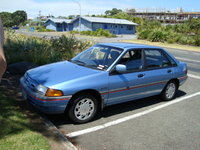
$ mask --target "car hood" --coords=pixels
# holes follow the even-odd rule
[[[63,61],[63,62],[54,63],[52,64],[46,65],[32,69],[27,72],[28,76],[34,80],[39,84],[41,84],[47,87],[50,87],[63,82],[70,81],[74,79],[83,78],[87,76],[93,75],[98,73],[102,71],[89,68],[72,63],[67,61]]]

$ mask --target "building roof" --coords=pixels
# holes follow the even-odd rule
[[[181,12],[178,14],[191,15],[200,15],[200,12]]]
[[[63,23],[63,22],[67,23],[71,23],[72,20],[70,19],[60,19],[50,18],[46,21],[50,20],[56,23]]]
[[[137,25],[137,24],[127,20],[123,19],[108,18],[94,17],[80,17],[90,22],[102,23],[106,23],[119,24],[133,25]]]
[[[103,23],[119,24],[133,25],[137,25],[137,24],[132,22],[125,19],[121,19],[109,18],[93,17],[80,17],[90,22]],[[49,20],[50,20],[56,23],[63,23],[63,22],[67,23],[71,23],[73,21],[70,19],[61,19],[49,18],[46,22]],[[73,20],[79,19],[77,18]]]

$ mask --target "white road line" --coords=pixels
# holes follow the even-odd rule
[[[197,79],[200,79],[200,76],[195,75],[191,74],[187,74],[188,76],[189,77]]]
[[[175,57],[178,59],[185,61],[195,62],[196,64],[196,62],[199,63],[200,63],[200,61],[198,60],[194,60],[185,58],[179,57]]]
[[[127,116],[123,118],[118,119],[114,121],[113,121],[100,125],[85,129],[78,131],[73,132],[65,135],[70,138],[71,138],[79,136],[85,134],[97,131],[105,128],[119,124],[129,120],[137,118],[150,113],[155,111],[166,107],[173,104],[180,102],[184,100],[186,100],[193,97],[200,95],[200,92],[198,92],[190,95],[175,99],[176,100],[171,101],[161,105],[157,106],[153,108],[151,108],[142,112],[137,113],[129,116]]]

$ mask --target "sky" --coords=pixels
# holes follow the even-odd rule
[[[80,10],[79,3],[81,6],[81,15],[85,15],[102,14],[107,10],[111,10],[112,8],[116,8],[124,10],[134,8],[138,11],[152,11],[164,9],[172,11],[177,11],[181,6],[184,11],[196,11],[200,12],[200,0],[14,0],[0,0],[0,12],[4,11],[9,12],[13,12],[17,10],[23,10],[27,12],[28,16],[28,18],[34,18],[38,16],[39,12],[40,11],[41,11],[41,15],[52,15],[56,17],[59,16],[78,15],[80,14]]]

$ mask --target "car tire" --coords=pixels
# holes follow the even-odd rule
[[[97,113],[97,109],[98,105],[97,100],[94,96],[87,94],[89,95],[83,95],[78,97],[74,99],[73,98],[73,102],[69,109],[68,114],[70,119],[75,122],[78,123],[85,123],[91,121],[96,114]]]
[[[169,81],[163,90],[161,94],[162,99],[166,101],[168,101],[174,99],[178,88],[177,83],[174,81]]]

